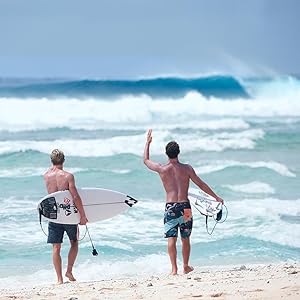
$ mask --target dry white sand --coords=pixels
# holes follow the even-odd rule
[[[300,299],[300,263],[295,262],[293,263],[286,263],[266,265],[245,265],[237,267],[207,268],[199,268],[187,275],[138,277],[113,280],[115,279],[90,282],[68,282],[61,285],[51,284],[19,289],[4,289],[0,290],[0,300],[7,299],[66,299],[70,300],[83,299],[183,299],[268,299],[281,299]]]

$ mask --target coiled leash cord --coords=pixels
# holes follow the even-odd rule
[[[212,216],[215,221],[215,223],[211,231],[208,230],[208,217],[210,217],[206,214],[203,214],[197,207],[197,206],[192,203],[194,207],[198,210],[198,212],[206,217],[206,230],[209,235],[213,235],[212,234],[215,228],[218,223],[224,223],[226,221],[228,214],[228,210],[227,206],[223,204],[222,207],[222,208],[217,214]],[[222,217],[222,212],[224,206],[226,209],[226,214],[224,220],[221,221]]]

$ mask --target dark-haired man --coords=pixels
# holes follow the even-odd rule
[[[189,266],[190,248],[190,238],[193,222],[190,203],[188,199],[188,192],[190,179],[201,189],[223,203],[223,200],[214,193],[209,186],[198,177],[191,165],[179,163],[178,156],[180,152],[179,145],[174,141],[169,142],[166,146],[166,153],[168,157],[168,164],[161,164],[150,160],[149,153],[150,144],[152,141],[152,132],[151,128],[148,132],[144,152],[144,163],[149,169],[158,173],[163,184],[166,194],[166,204],[164,218],[164,225],[165,237],[168,238],[168,251],[172,267],[171,275],[176,275],[178,270],[177,265],[177,252],[176,245],[179,227],[182,243],[183,269],[183,273],[186,274],[192,271],[193,267]]]
[[[88,222],[83,207],[82,202],[75,185],[74,175],[63,170],[63,165],[65,160],[64,153],[58,149],[54,149],[51,153],[51,157],[52,167],[44,174],[44,178],[48,193],[48,194],[59,191],[69,190],[72,196],[74,202],[80,214],[80,224],[84,225]],[[68,264],[65,276],[71,281],[75,281],[72,271],[78,252],[78,242],[77,237],[78,229],[78,225],[60,224],[49,222],[48,229],[48,243],[52,243],[53,247],[53,262],[57,277],[58,284],[63,284],[62,269],[62,262],[60,254],[61,246],[63,239],[64,232],[66,232],[69,238],[71,245],[68,256]]]

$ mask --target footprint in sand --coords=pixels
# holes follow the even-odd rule
[[[222,292],[220,293],[212,294],[211,297],[220,297],[224,294]]]

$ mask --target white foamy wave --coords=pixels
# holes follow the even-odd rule
[[[295,247],[300,247],[300,223],[289,223],[282,220],[281,215],[285,214],[293,216],[300,216],[300,199],[294,200],[282,200],[273,198],[257,199],[253,199],[249,198],[244,200],[227,202],[226,204],[229,212],[229,219],[221,225],[224,237],[229,237],[233,235],[237,236],[252,237],[260,240],[273,242],[281,245]]]
[[[53,148],[62,148],[67,155],[74,156],[88,157],[105,156],[109,156],[126,153],[141,156],[143,152],[145,140],[145,134],[140,135],[120,136],[105,139],[67,140],[39,141],[6,141],[0,142],[0,154],[32,150],[49,154]],[[264,133],[261,129],[250,129],[245,131],[228,133],[226,132],[215,134],[193,134],[187,135],[173,134],[167,131],[157,131],[153,133],[156,142],[151,146],[151,154],[163,154],[165,145],[170,139],[176,139],[181,144],[183,144],[182,148],[184,152],[188,152],[200,150],[207,151],[222,151],[228,149],[253,149],[255,146],[255,141],[263,137]]]
[[[23,245],[26,247],[28,244],[37,243],[40,241],[45,239],[44,234],[43,234],[37,221],[38,217],[37,205],[39,198],[34,201],[32,196],[22,198],[10,197],[4,198],[0,197],[0,213],[3,220],[4,220],[1,225],[2,230],[0,232],[0,240],[4,243],[12,243],[16,245]],[[22,220],[26,220],[26,226],[18,226],[21,224]]]
[[[105,261],[95,264],[89,260],[85,264],[79,265],[78,271],[82,276],[82,280],[86,281],[115,278],[120,278],[130,276],[145,276],[150,274],[155,275],[166,273],[169,269],[169,261],[168,257],[166,253],[162,254],[152,254],[128,260],[129,259],[119,259],[119,258],[115,261]],[[90,270],[89,273],[85,271],[86,269]]]
[[[131,170],[129,169],[115,169],[111,170],[107,170],[113,173],[120,174],[127,174],[131,172]]]
[[[21,167],[19,168],[0,169],[0,178],[6,177],[4,178],[17,177],[26,177],[37,176],[41,176],[45,173],[46,169],[41,167],[40,168],[32,167]],[[69,168],[68,171],[72,173],[77,173],[85,170],[86,169],[78,168]]]
[[[253,194],[261,194],[259,193],[266,194],[273,194],[275,193],[275,189],[273,187],[266,183],[254,181],[246,184],[236,185],[224,185],[222,186],[231,189],[232,191]]]
[[[15,276],[2,277],[0,281],[0,289],[11,289],[13,290],[17,288],[21,288],[33,286],[37,286],[45,284],[49,284],[49,282],[55,283],[55,279],[53,275],[53,270],[50,270],[50,268],[31,273],[28,267],[28,273],[26,274],[15,275]]]
[[[215,116],[256,117],[272,117],[281,116],[300,117],[300,104],[298,100],[300,95],[300,87],[299,90],[287,99],[284,94],[280,97],[274,100],[272,96],[268,97],[258,95],[253,99],[222,99],[214,97],[207,98],[196,92],[190,92],[183,98],[179,100],[161,100],[153,101],[153,106],[151,107],[155,113],[163,113],[170,116],[185,114],[191,116],[200,116],[204,115]]]
[[[150,205],[144,201],[141,201],[136,204],[134,209],[129,209],[125,212],[105,221],[105,223],[101,222],[91,223],[88,230],[93,237],[94,244],[128,251],[134,251],[135,244],[140,245],[148,244],[151,245],[157,245],[164,244],[162,228],[156,224],[161,221],[164,204],[162,201]],[[39,199],[33,202],[30,196],[23,199],[18,199],[14,197],[4,198],[0,199],[0,211],[1,217],[6,221],[2,223],[0,234],[0,239],[2,243],[13,244],[17,247],[29,247],[33,244],[37,245],[45,242],[45,237],[38,222],[38,217],[37,204]],[[81,241],[81,248],[90,248],[90,241],[87,237]],[[85,228],[80,226],[80,239],[85,235]],[[142,221],[143,226],[137,226],[137,222],[144,214],[145,216]],[[47,233],[47,222],[42,219],[42,226]],[[26,220],[26,227],[15,226],[21,224],[22,220]],[[146,217],[150,214],[150,218]]]
[[[149,96],[144,95],[138,96],[128,96],[108,101],[104,99],[92,99],[82,100],[74,98],[60,98],[52,101],[46,98],[38,99],[14,99],[0,98],[0,130],[17,131],[67,127],[74,129],[82,129],[131,128],[133,122],[135,128],[144,129],[159,120],[159,126],[167,125],[166,129],[175,127],[184,128],[216,129],[223,128],[235,128],[246,129],[247,125],[244,121],[232,119],[246,117],[276,117],[280,116],[291,117],[300,117],[300,108],[299,95],[294,95],[287,99],[284,94],[279,98],[268,97],[257,95],[255,99],[221,99],[213,97],[207,98],[196,92],[191,92],[182,98],[178,99],[167,98],[153,99]],[[232,118],[226,121],[202,121],[203,117],[216,117]]]
[[[19,178],[24,177],[41,176],[45,173],[46,169],[45,167],[21,167],[19,168],[15,168],[1,169],[0,172],[0,178]],[[87,171],[108,172],[114,173],[117,174],[127,174],[131,172],[131,170],[129,169],[114,169],[108,170],[110,169],[92,168],[93,169],[85,168],[67,168],[66,171],[73,173],[73,174]]]
[[[247,129],[251,126],[248,123],[241,119],[235,118],[209,119],[203,120],[194,119],[193,121],[183,119],[181,121],[178,117],[177,121],[172,119],[167,122],[161,119],[153,124],[148,124],[135,123],[137,124],[128,123],[120,125],[121,124],[98,124],[96,128],[84,128],[87,129],[100,129],[100,127],[105,129],[110,128],[108,129],[129,130],[142,130],[146,131],[150,126],[154,130],[160,130],[164,127],[164,130],[181,129],[189,129],[212,130],[224,130],[229,129],[236,130]]]
[[[253,97],[261,99],[281,99],[285,98],[288,102],[292,99],[300,99],[300,81],[297,79],[290,76],[285,77],[273,78],[273,80],[260,80],[251,83],[243,82],[247,86],[247,90]]]
[[[110,102],[92,99],[90,100],[66,99],[48,100],[47,98],[37,99],[0,99],[0,129],[14,131],[26,130],[45,129],[56,127],[87,128],[87,129],[96,127],[103,122],[113,123],[140,122],[151,120],[151,113],[147,108],[152,99],[145,97],[137,98],[129,97],[128,98]]]
[[[167,254],[153,254],[131,259],[121,257],[115,260],[103,259],[100,254],[97,263],[88,259],[84,262],[77,265],[75,272],[76,279],[81,282],[94,281],[113,279],[118,279],[126,277],[139,277],[144,276],[166,274],[169,269],[169,262]],[[55,283],[55,273],[52,266],[51,267],[32,273],[29,270],[29,274],[23,274],[1,278],[0,283],[0,288],[9,288],[34,286]]]
[[[275,161],[261,161],[245,162],[230,160],[222,160],[218,161],[214,161],[214,163],[213,164],[209,163],[202,163],[201,166],[194,169],[200,174],[203,174],[215,172],[223,170],[230,167],[239,167],[260,168],[266,168],[270,169],[283,176],[292,177],[296,177],[296,174],[289,170],[288,167],[283,164],[279,163]]]

